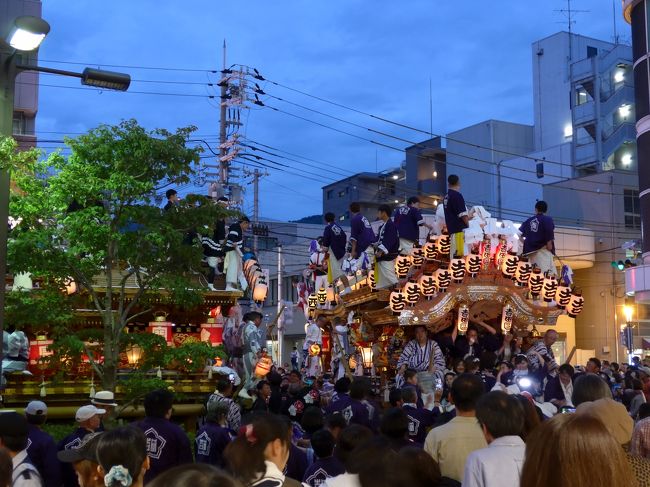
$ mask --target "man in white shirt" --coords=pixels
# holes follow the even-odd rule
[[[468,457],[473,451],[485,448],[487,444],[481,429],[476,418],[475,409],[478,399],[484,394],[485,388],[484,384],[479,375],[465,373],[456,377],[451,386],[451,397],[456,409],[456,417],[443,426],[436,427],[429,432],[425,440],[424,449],[438,463],[442,476],[461,482],[463,481],[464,466]]]
[[[312,356],[309,351],[312,344],[317,344],[322,347],[322,329],[325,327],[326,319],[324,315],[319,315],[315,322],[309,320],[305,326],[305,334],[306,334],[303,345],[303,352],[305,363],[306,375],[316,377],[321,373],[321,368],[320,355]]]
[[[463,487],[519,487],[521,471],[523,465],[525,453],[525,445],[520,436],[524,425],[524,414],[523,409],[519,402],[512,396],[500,391],[493,391],[480,398],[476,407],[476,416],[489,447],[474,451],[467,457],[462,484]]]

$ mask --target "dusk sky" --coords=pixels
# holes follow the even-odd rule
[[[43,15],[52,28],[40,51],[40,65],[80,71],[85,65],[130,73],[134,81],[126,94],[81,88],[77,79],[42,74],[37,129],[42,147],[53,148],[64,135],[74,135],[104,123],[112,124],[133,117],[147,128],[197,126],[197,136],[218,147],[219,100],[210,98],[220,77],[205,70],[221,70],[223,38],[228,43],[228,63],[256,67],[265,78],[315,96],[429,131],[429,79],[433,89],[433,133],[445,133],[491,118],[532,124],[531,43],[568,27],[566,0],[472,0],[464,1],[416,0],[240,1],[190,0],[114,0],[110,2],[43,0]],[[250,104],[241,133],[251,140],[294,154],[278,160],[292,167],[272,171],[261,183],[261,216],[286,220],[321,213],[321,186],[354,173],[398,166],[404,154],[288,115]],[[366,126],[415,142],[428,138],[424,134],[400,128],[269,83],[260,83],[267,93],[362,126],[356,127],[272,98],[261,97],[269,105],[328,126],[402,149],[409,144],[368,132]],[[614,20],[621,42],[629,42],[631,32],[622,19],[619,0],[573,0],[572,9],[590,11],[575,14],[574,32],[611,41],[614,35]],[[249,186],[244,211],[251,213],[253,186]]]

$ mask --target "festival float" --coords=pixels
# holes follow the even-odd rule
[[[511,221],[498,222],[482,209],[475,209],[475,215],[465,233],[465,256],[450,258],[450,236],[442,234],[428,236],[424,245],[414,247],[410,255],[399,255],[395,261],[395,270],[400,282],[394,289],[376,289],[374,269],[356,271],[351,293],[338,295],[342,286],[339,282],[327,289],[320,289],[309,297],[308,304],[313,317],[323,313],[332,321],[346,320],[351,352],[346,355],[351,372],[360,359],[364,362],[365,374],[380,376],[384,386],[395,376],[397,362],[404,344],[411,338],[413,326],[424,325],[431,336],[451,332],[456,326],[459,334],[464,334],[471,323],[487,323],[504,333],[511,332],[520,336],[539,337],[538,326],[555,326],[561,314],[575,319],[585,305],[580,290],[571,285],[571,269],[564,265],[559,277],[553,274],[544,275],[520,253],[519,232]]]

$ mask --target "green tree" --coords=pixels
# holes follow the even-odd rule
[[[74,139],[65,138],[71,155],[53,154],[43,161],[27,160],[12,172],[16,188],[11,197],[10,213],[21,222],[12,232],[8,250],[8,262],[11,272],[29,272],[48,281],[63,284],[72,278],[103,319],[103,363],[99,363],[89,350],[91,362],[105,389],[114,390],[126,324],[151,310],[152,296],[162,297],[180,306],[196,306],[202,302],[201,292],[197,290],[196,273],[200,265],[201,247],[188,244],[188,234],[195,229],[213,225],[216,219],[224,216],[224,210],[203,196],[189,196],[175,209],[164,213],[157,205],[156,196],[170,187],[190,182],[200,157],[200,149],[188,147],[189,138],[195,127],[182,128],[173,133],[163,129],[147,131],[131,119],[114,126],[103,125]]]

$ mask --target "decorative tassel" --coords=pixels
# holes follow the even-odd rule
[[[44,398],[47,396],[46,385],[44,378],[43,379],[40,385],[40,391],[39,393],[40,397]]]
[[[162,379],[162,373],[161,368],[162,367],[158,366],[156,374],[156,376],[158,379]]]
[[[89,398],[92,399],[95,397],[96,389],[95,391],[94,380],[94,371],[91,376],[91,381],[89,393]]]
[[[213,370],[211,365],[208,371],[208,379],[211,380],[212,380],[213,376]]]

